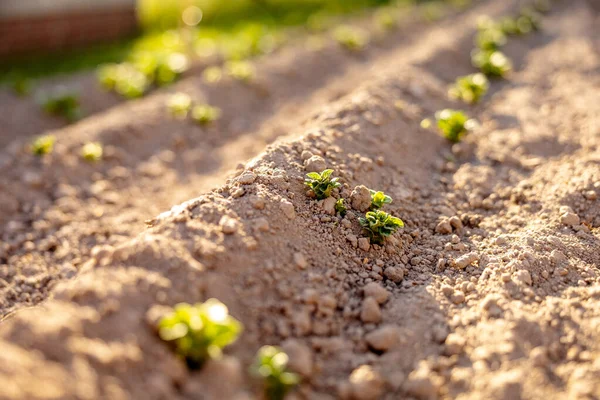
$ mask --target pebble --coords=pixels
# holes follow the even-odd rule
[[[336,199],[333,197],[328,197],[322,201],[322,207],[325,213],[329,214],[330,215],[335,215],[335,209]]]
[[[459,269],[463,269],[470,265],[479,260],[479,256],[476,252],[472,252],[462,256],[455,260],[455,264],[454,262],[455,267]]]
[[[379,328],[369,333],[365,337],[366,341],[370,347],[378,351],[386,351],[390,349],[395,346],[398,342],[400,337],[400,331],[398,327],[394,325],[387,325]]]
[[[575,226],[580,224],[580,219],[578,215],[574,213],[570,212],[564,212],[566,213],[562,214],[560,220],[563,225],[570,226]]]
[[[365,251],[369,251],[370,247],[370,242],[368,238],[365,238],[363,237],[358,239],[358,246],[361,250]]]
[[[530,272],[526,270],[520,270],[516,272],[515,272],[514,276],[515,282],[531,286],[532,284],[532,280]]]
[[[383,304],[388,300],[389,296],[389,292],[382,286],[378,283],[372,282],[364,286],[363,291],[365,297],[371,297],[375,299],[379,304]]]
[[[288,339],[282,343],[281,347],[289,357],[288,367],[293,371],[307,378],[312,376],[313,372],[313,353],[311,349],[300,341],[296,339]]]
[[[238,221],[226,215],[225,215],[220,219],[219,223],[219,227],[220,226],[223,233],[226,234],[230,235],[235,233],[237,229],[238,223]]]
[[[362,304],[360,317],[363,322],[368,323],[376,323],[380,322],[382,318],[382,314],[378,303],[373,297],[368,297],[364,299]]]
[[[264,232],[268,232],[270,228],[270,227],[269,223],[267,219],[260,217],[262,218],[257,218],[254,222],[254,228],[258,231]]]
[[[365,212],[369,210],[372,202],[370,190],[364,185],[360,185],[355,187],[351,194],[351,204],[352,208],[356,210],[361,212]]]
[[[254,183],[257,177],[254,173],[250,172],[245,172],[237,178],[237,182],[244,185],[248,185]]]
[[[380,398],[384,392],[385,382],[381,375],[369,365],[362,365],[352,372],[349,378],[349,390],[350,392],[348,398],[359,400],[375,400]]]
[[[448,234],[452,233],[452,227],[449,221],[448,220],[444,220],[439,223],[438,224],[435,229],[436,233],[443,234]]]
[[[584,197],[588,200],[592,201],[597,200],[597,194],[595,191],[591,190],[584,192]]]
[[[346,236],[346,240],[350,242],[352,245],[352,246],[356,248],[358,245],[358,239],[356,235],[351,234]]]
[[[461,220],[458,216],[454,216],[449,219],[450,226],[451,225],[455,230],[459,231],[463,229],[463,224]]]
[[[389,267],[385,269],[384,274],[387,278],[396,283],[402,282],[402,281],[404,277],[404,272],[402,268],[396,267]]]
[[[302,253],[298,252],[296,252],[295,254],[294,252],[293,259],[294,263],[298,268],[302,269],[306,269],[306,268],[308,265],[308,263],[306,259]]]
[[[457,355],[461,353],[464,347],[466,340],[460,335],[456,333],[451,333],[446,337],[445,344],[445,353],[448,355]]]
[[[464,292],[460,291],[461,290],[457,290],[451,295],[450,300],[455,304],[460,304],[464,302],[465,300],[465,296]]]
[[[296,218],[296,213],[293,205],[290,201],[286,200],[282,200],[280,204],[280,208],[284,214],[285,214],[288,219],[293,220]]]
[[[307,159],[304,163],[306,172],[316,172],[320,173],[327,168],[327,165],[325,161],[322,157],[314,155]]]

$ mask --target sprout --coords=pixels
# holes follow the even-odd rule
[[[103,149],[102,145],[98,142],[91,142],[86,144],[82,148],[82,157],[87,161],[94,162],[99,161],[102,157],[103,153]]]
[[[15,93],[19,96],[24,96],[30,94],[33,88],[33,84],[32,80],[26,77],[16,77],[11,83],[12,88]]]
[[[191,115],[193,120],[202,125],[208,124],[215,121],[220,118],[221,114],[221,109],[205,104],[203,105],[198,105],[192,108]]]
[[[190,96],[184,93],[179,92],[173,95],[168,99],[167,104],[169,111],[174,117],[181,118],[185,118],[191,108],[192,104],[192,100]]]
[[[216,66],[211,66],[213,67],[208,67],[203,71],[202,76],[205,82],[211,83],[215,83],[220,81],[222,77],[222,70],[220,67]]]
[[[73,122],[81,118],[81,111],[78,96],[73,92],[62,88],[42,99],[42,105],[45,111],[49,114],[65,117],[69,122]]]
[[[392,198],[381,191],[370,190],[371,196],[372,201],[370,209],[373,210],[378,210],[386,204],[391,204],[393,200]]]
[[[480,99],[487,91],[489,87],[489,82],[486,76],[481,73],[477,73],[457,78],[457,79],[454,85],[449,90],[449,95],[454,98],[460,99],[469,104],[477,103]]]
[[[335,211],[340,214],[340,216],[344,217],[346,215],[347,211],[347,209],[344,203],[344,199],[342,198],[341,198],[337,200],[335,204]]]
[[[263,379],[264,391],[265,397],[270,400],[283,400],[289,391],[300,382],[300,377],[295,373],[288,371],[287,367],[289,359],[288,355],[279,348],[274,346],[263,346],[258,350],[255,362],[251,369],[253,374]]]
[[[156,63],[156,67],[154,71],[154,81],[159,85],[166,85],[175,81],[188,67],[189,63],[187,58],[184,54],[178,53],[173,53],[157,59]]]
[[[308,173],[304,183],[311,189],[317,199],[321,200],[331,196],[333,189],[334,189],[342,185],[338,182],[340,178],[330,178],[333,172],[334,171],[330,169],[326,169],[320,173],[313,172]]]
[[[390,9],[380,9],[374,14],[375,23],[384,30],[391,30],[397,27],[398,23],[393,13]]]
[[[400,219],[380,210],[375,211],[370,211],[366,213],[365,217],[360,217],[359,222],[370,239],[371,243],[378,244],[382,244],[386,238],[392,235],[400,228],[404,227],[404,222]]]
[[[475,42],[478,48],[482,50],[490,50],[488,51],[498,50],[502,46],[506,44],[506,36],[504,32],[499,26],[493,25],[493,26],[479,31],[476,37]]]
[[[359,28],[343,25],[336,28],[333,34],[336,41],[342,45],[347,49],[353,51],[359,51],[365,48],[369,41],[369,37],[367,32]]]
[[[34,155],[38,156],[42,156],[51,153],[57,138],[53,135],[45,135],[39,137],[34,140],[31,146],[31,150]]]
[[[472,55],[472,64],[481,70],[481,72],[488,76],[503,77],[512,69],[512,65],[510,61],[503,53],[496,51],[476,50]]]
[[[458,143],[466,133],[474,127],[475,121],[468,118],[463,112],[449,109],[445,109],[436,113],[436,118],[438,127],[445,138],[454,143]]]
[[[247,83],[252,81],[255,77],[256,72],[254,66],[248,62],[242,61],[229,61],[225,66],[228,75],[237,80]]]
[[[161,319],[158,325],[158,332],[161,339],[168,342],[172,342],[178,354],[185,358],[191,366],[198,366],[208,359],[217,359],[221,357],[223,348],[236,341],[243,328],[242,324],[237,320],[229,315],[227,307],[217,299],[209,299],[204,303],[192,305],[185,303],[177,304],[173,311]]]

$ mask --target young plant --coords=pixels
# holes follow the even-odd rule
[[[219,119],[221,115],[221,109],[205,104],[203,105],[198,105],[192,108],[191,115],[193,120],[202,125],[205,125],[213,122]]]
[[[335,204],[335,211],[340,214],[341,218],[345,216],[347,212],[347,208],[344,203],[344,199],[342,198],[341,198],[337,200]]]
[[[86,144],[82,148],[82,156],[84,160],[91,162],[95,162],[101,160],[103,153],[103,149],[102,145],[98,142],[91,142]]]
[[[333,190],[341,186],[339,182],[339,178],[330,178],[334,170],[326,169],[320,173],[314,172],[308,173],[304,183],[311,189],[317,199],[321,200],[331,196]]]
[[[383,30],[389,31],[394,29],[397,27],[398,23],[393,11],[391,8],[384,8],[377,11],[374,16],[375,23]]]
[[[472,64],[481,70],[486,76],[499,77],[504,77],[512,68],[512,64],[508,58],[504,54],[499,51],[476,50],[472,55]]]
[[[192,106],[192,100],[190,96],[184,93],[176,93],[169,98],[167,102],[167,106],[171,115],[177,118],[185,118]]]
[[[222,77],[223,73],[221,68],[217,66],[210,66],[212,67],[208,67],[203,71],[202,76],[204,81],[208,83],[215,83],[220,81]]]
[[[236,341],[243,328],[242,324],[237,320],[229,315],[227,307],[217,299],[210,299],[205,302],[193,305],[183,303],[176,305],[173,311],[161,319],[158,325],[158,331],[160,338],[173,344],[178,354],[185,358],[189,365],[193,367],[198,367],[205,361],[209,359],[217,359],[221,357],[223,348]]]
[[[477,103],[486,93],[489,88],[489,82],[486,76],[482,73],[477,73],[457,78],[456,82],[449,90],[449,94],[451,97],[459,99],[467,103],[472,104]]]
[[[482,50],[494,51],[499,49],[501,46],[505,45],[507,40],[504,32],[501,28],[494,24],[492,27],[485,28],[480,30],[477,35],[475,41],[478,48]]]
[[[33,88],[33,84],[32,80],[26,77],[18,77],[11,81],[12,90],[19,96],[25,96],[31,93]]]
[[[242,61],[229,61],[225,66],[228,75],[237,80],[246,83],[248,83],[255,79],[256,72],[254,66],[248,62]]]
[[[435,116],[436,118],[438,127],[445,138],[454,143],[458,143],[466,133],[473,128],[475,121],[469,119],[467,115],[460,111],[449,109],[443,109],[445,110],[438,111]]]
[[[263,383],[265,398],[269,400],[283,400],[289,391],[300,382],[300,377],[295,373],[288,371],[287,365],[289,360],[288,355],[279,348],[274,346],[263,346],[258,351],[254,365],[252,367],[253,374],[263,379]]]
[[[386,238],[392,235],[400,228],[404,227],[404,222],[400,219],[380,210],[375,211],[370,211],[366,213],[365,217],[360,217],[359,222],[370,239],[371,243],[378,244],[382,244]]]
[[[52,152],[53,148],[56,138],[54,135],[46,135],[38,137],[34,140],[31,146],[31,150],[34,155],[38,156],[42,156],[48,154]]]
[[[384,206],[386,204],[391,204],[393,200],[392,198],[381,191],[370,190],[371,196],[372,201],[370,209],[373,210],[377,210]]]
[[[46,96],[42,101],[42,105],[45,111],[49,114],[65,117],[70,123],[80,119],[81,115],[80,103],[77,95],[73,92],[62,89]]]
[[[335,40],[347,49],[351,51],[360,51],[364,49],[367,45],[369,41],[369,37],[367,32],[359,28],[344,25],[335,29],[333,34]]]

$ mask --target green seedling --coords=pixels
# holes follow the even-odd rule
[[[345,216],[347,212],[347,208],[344,203],[344,199],[342,198],[341,198],[337,200],[335,204],[335,211],[342,217],[344,217]]]
[[[19,77],[14,79],[11,83],[12,88],[15,93],[19,96],[25,96],[31,93],[33,87],[33,83],[31,79],[24,77]]]
[[[103,153],[103,149],[102,145],[98,142],[91,142],[86,144],[82,147],[82,151],[81,153],[84,160],[91,162],[96,162],[102,159]]]
[[[541,26],[541,16],[538,12],[531,8],[526,7],[521,10],[521,14],[517,19],[517,24],[522,33],[527,33],[532,31],[539,30]]]
[[[171,115],[177,118],[185,118],[190,110],[192,106],[192,100],[190,96],[184,93],[176,93],[169,98],[167,102],[167,106],[169,111]]]
[[[476,103],[485,95],[489,88],[489,82],[486,76],[482,73],[477,73],[457,78],[455,83],[449,90],[449,95],[454,98],[459,99],[467,103],[472,104]]]
[[[381,191],[370,190],[371,196],[372,201],[370,209],[373,210],[377,210],[384,206],[386,204],[391,204],[393,200],[392,198]]]
[[[504,31],[498,26],[495,24],[490,27],[485,28],[480,30],[476,36],[475,43],[479,49],[491,51],[498,50],[501,46],[505,45],[507,40]]]
[[[193,120],[202,125],[205,125],[213,122],[219,119],[221,115],[221,109],[217,107],[210,106],[210,105],[205,104],[203,105],[198,105],[192,108],[191,115]]]
[[[474,120],[468,118],[468,116],[461,111],[447,109],[439,111],[435,115],[438,127],[443,136],[451,142],[456,143],[460,141],[462,137],[475,127],[476,123]]]
[[[374,16],[375,21],[376,25],[382,29],[387,31],[395,29],[398,25],[398,22],[392,10],[387,8],[385,8],[377,11]]]
[[[211,66],[213,67],[208,67],[203,71],[202,76],[204,81],[208,83],[215,83],[220,81],[222,77],[223,73],[221,68],[217,66]]]
[[[249,83],[255,79],[256,72],[254,66],[248,62],[244,61],[229,61],[225,66],[228,75],[234,79],[245,83]]]
[[[66,118],[69,122],[73,122],[81,118],[81,110],[78,96],[73,92],[62,89],[48,95],[42,101],[43,109],[49,114],[60,116]]]
[[[317,199],[321,200],[331,196],[333,190],[341,186],[339,182],[339,178],[330,178],[334,170],[326,169],[320,173],[314,172],[308,173],[305,179],[305,185],[309,187],[314,194]]]
[[[380,210],[375,211],[370,211],[366,213],[365,217],[360,217],[359,222],[370,239],[371,243],[378,244],[382,244],[386,238],[392,235],[400,228],[404,227],[404,222],[400,219]]]
[[[221,357],[223,348],[236,341],[243,328],[242,324],[230,315],[226,306],[216,299],[210,299],[205,302],[193,305],[183,303],[176,305],[173,311],[161,319],[158,325],[158,331],[160,338],[173,344],[178,354],[186,359],[190,367],[197,367],[209,359],[217,359]]]
[[[288,355],[279,348],[274,346],[263,346],[258,350],[255,362],[251,370],[253,374],[263,380],[263,385],[265,398],[269,400],[283,400],[289,391],[300,382],[300,377],[295,373],[288,371],[288,363],[289,359]]]
[[[155,63],[155,67],[153,74],[154,81],[157,85],[162,86],[167,85],[175,81],[181,74],[187,70],[189,62],[186,56],[180,53],[173,53],[165,56],[158,57]]]
[[[149,88],[151,84],[149,77],[143,72],[131,63],[124,63],[120,64],[109,64],[102,66],[99,70],[97,75],[100,85],[106,90],[111,90],[128,99],[133,99],[143,96]]]
[[[57,138],[53,135],[45,135],[39,137],[34,140],[31,146],[31,150],[34,155],[38,156],[42,156],[51,153]]]
[[[351,51],[360,51],[364,49],[367,45],[369,41],[369,36],[367,32],[359,28],[343,25],[336,28],[333,34],[335,40],[347,49]]]
[[[481,70],[486,76],[497,77],[503,77],[512,70],[512,63],[504,54],[499,51],[476,50],[472,55],[472,64]]]

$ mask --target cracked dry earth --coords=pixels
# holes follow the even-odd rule
[[[229,82],[208,88],[191,76],[177,87],[224,108],[223,121],[205,130],[165,117],[163,92],[97,115],[58,132],[56,152],[41,162],[25,155],[21,141],[2,151],[0,279],[4,319],[0,325],[0,398],[15,399],[249,399],[260,398],[257,383],[246,373],[255,351],[264,344],[281,344],[290,354],[291,366],[305,378],[290,398],[323,399],[596,399],[600,397],[600,120],[600,58],[598,42],[598,2],[577,0],[555,3],[540,32],[511,39],[504,50],[516,66],[507,81],[494,81],[482,104],[466,109],[481,125],[460,144],[452,146],[435,132],[420,127],[421,120],[448,106],[464,107],[447,99],[447,86],[458,76],[473,72],[468,60],[478,15],[496,18],[516,11],[517,2],[482,2],[453,17],[408,33],[400,30],[358,57],[336,49],[277,54],[262,61],[258,84],[248,87]],[[156,335],[150,322],[159,306],[201,301],[218,297],[244,325],[246,330],[221,361],[208,362],[201,371],[190,371]],[[355,209],[342,218],[331,214],[331,203],[308,199],[302,177],[315,165],[331,167],[344,184],[336,195],[347,199],[356,185],[383,190],[395,199],[386,209],[407,225],[382,246],[364,244]],[[97,166],[82,165],[73,154],[82,142],[94,139],[106,143],[107,159]],[[150,227],[136,235],[143,220],[168,208],[177,201],[189,200],[154,219]],[[255,158],[235,170],[239,159]]]

